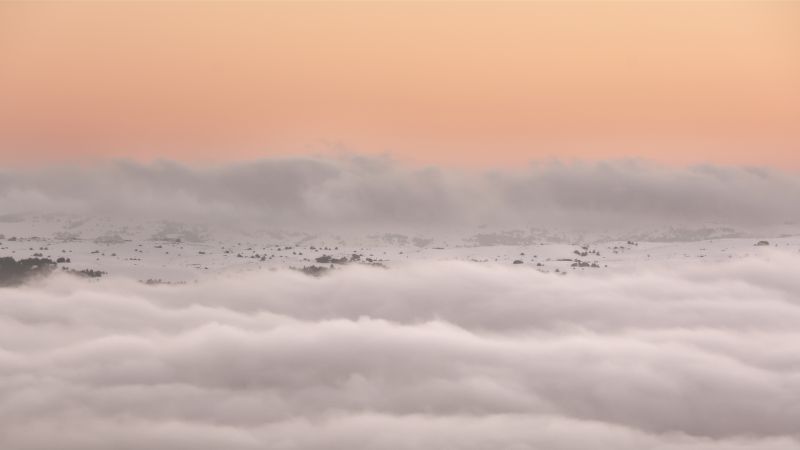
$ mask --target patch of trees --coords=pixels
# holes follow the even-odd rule
[[[323,255],[315,259],[316,262],[322,264],[345,264],[349,262],[348,258],[344,257],[337,258],[327,255]]]
[[[575,260],[575,262],[570,266],[574,268],[576,267],[581,268],[589,267],[592,268],[597,268],[601,267],[595,262],[591,263],[579,260]]]
[[[0,257],[0,286],[17,286],[33,278],[49,275],[56,267],[56,263],[48,258],[28,258],[17,261],[12,257]]]
[[[354,254],[349,261],[346,257],[338,258],[332,258],[328,256],[317,258],[316,261],[322,264],[329,264],[329,267],[313,265],[301,267],[303,268],[289,267],[293,270],[299,271],[305,274],[317,277],[337,268],[335,264],[345,264],[349,262],[366,266],[377,267],[386,269],[388,267],[380,262],[375,261],[370,258],[366,258],[366,262],[361,262],[361,255]]]
[[[595,250],[590,250],[586,247],[582,247],[582,250],[575,250],[573,253],[578,256],[585,257],[592,255],[600,256],[599,252]]]
[[[97,270],[87,269],[78,270],[74,269],[69,269],[65,267],[62,267],[62,270],[66,273],[84,278],[99,278],[106,274],[106,272]]]
[[[310,265],[312,266],[305,266],[301,268],[296,268],[292,267],[291,269],[296,270],[303,273],[307,275],[318,277],[328,272],[330,269],[326,267],[322,266]]]

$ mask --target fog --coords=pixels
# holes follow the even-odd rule
[[[352,265],[315,279],[291,270],[268,270],[216,276],[184,285],[147,286],[129,279],[110,277],[95,283],[60,274],[22,287],[0,289],[0,447],[11,449],[132,449],[487,449],[800,449],[800,347],[800,280],[796,275],[800,255],[774,250],[757,257],[710,265],[690,263],[674,268],[623,270],[562,276],[526,268],[452,261],[412,262],[388,269]]]
[[[53,166],[49,168],[0,170],[0,210],[6,215],[51,212],[189,221],[205,223],[245,223],[316,230],[350,230],[390,226],[395,229],[422,230],[485,225],[595,228],[676,224],[722,223],[735,226],[773,225],[800,220],[796,199],[800,197],[800,176],[771,169],[726,167],[707,165],[684,168],[667,167],[643,161],[629,160],[575,163],[542,162],[516,169],[473,171],[435,167],[416,167],[384,157],[345,156],[338,158],[272,158],[209,168],[165,161],[148,164],[121,161],[82,166]]]

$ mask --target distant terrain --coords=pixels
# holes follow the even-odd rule
[[[0,255],[5,261],[0,267],[0,284],[15,284],[51,271],[57,266],[66,271],[92,277],[106,274],[134,278],[144,282],[179,283],[196,280],[216,274],[263,269],[296,269],[316,276],[350,265],[369,265],[390,268],[410,261],[459,260],[483,264],[515,265],[534,268],[539,271],[566,274],[594,271],[615,271],[633,267],[698,261],[708,263],[747,257],[776,249],[793,252],[800,252],[800,235],[789,226],[764,231],[740,230],[728,226],[666,227],[659,229],[595,233],[529,228],[490,230],[486,228],[422,235],[383,231],[349,235],[268,229],[231,230],[181,223],[144,220],[140,222],[66,215],[20,215],[0,220]]]

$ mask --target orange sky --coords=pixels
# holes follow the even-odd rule
[[[672,163],[716,162],[800,168],[800,3],[730,2],[368,3],[148,3],[0,3],[0,156],[5,164],[91,159],[96,157],[169,158],[190,161],[220,161],[272,155],[336,152],[391,153],[401,160],[450,165],[499,166],[552,157],[567,159],[642,157]]]

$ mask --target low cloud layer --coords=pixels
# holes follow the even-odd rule
[[[353,266],[316,279],[293,271],[262,271],[221,277],[187,285],[148,286],[126,279],[107,279],[93,284],[62,275],[22,288],[0,290],[0,447],[12,449],[193,449],[487,449],[761,449],[800,449],[800,348],[800,282],[796,276],[800,255],[779,252],[718,265],[689,265],[678,269],[561,276],[525,268],[456,262],[417,262],[387,270]]]
[[[796,199],[800,197],[800,176],[766,169],[699,166],[688,168],[669,168],[643,162],[629,161],[566,164],[546,163],[511,171],[471,172],[433,167],[412,168],[383,157],[347,157],[338,159],[295,158],[262,160],[214,168],[195,168],[171,162],[148,164],[120,162],[90,167],[57,167],[46,170],[7,170],[0,173],[0,210],[6,214],[55,212],[122,215],[159,219],[241,223],[250,221],[264,225],[309,229],[347,229],[362,228],[429,229],[486,224],[508,226],[614,227],[665,224],[698,224],[712,222],[743,226],[776,225],[800,220]]]

